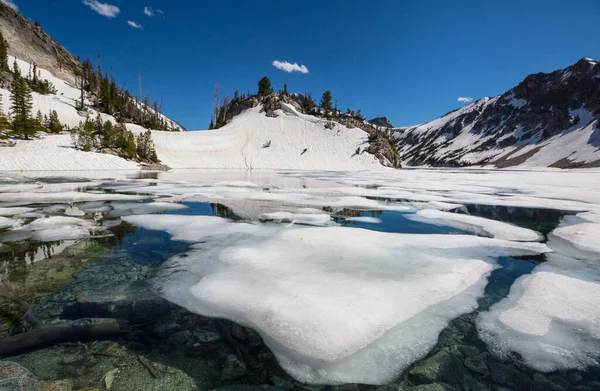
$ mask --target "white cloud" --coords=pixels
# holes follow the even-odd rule
[[[154,12],[152,8],[153,7],[146,6],[143,11],[145,15],[149,16],[150,17],[154,16]]]
[[[18,11],[18,7],[14,1],[12,0],[0,0],[0,2],[4,3],[4,4],[13,9],[16,11]]]
[[[282,70],[289,73],[294,72],[309,73],[309,71],[305,65],[298,65],[297,63],[293,63],[293,64],[286,61],[281,62],[276,60],[277,61],[273,61],[272,65],[278,69]]]
[[[134,21],[128,20],[127,22],[129,26],[130,26],[137,29],[141,29],[143,28],[142,25]]]
[[[473,101],[474,100],[470,97],[460,97],[456,100],[458,100],[458,102],[465,103],[469,103]]]
[[[83,4],[87,5],[94,11],[106,17],[111,18],[116,17],[120,12],[119,7],[106,3],[102,3],[97,0],[82,0]]]

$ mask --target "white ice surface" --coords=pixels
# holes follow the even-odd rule
[[[11,227],[18,223],[18,220],[0,216],[0,229],[3,229]]]
[[[383,222],[382,221],[382,220],[378,218],[369,216],[358,216],[356,217],[347,217],[346,216],[345,221],[353,221],[367,223],[375,224]]]
[[[456,213],[427,209],[417,211],[416,215],[406,215],[407,218],[427,223],[440,224],[449,226],[477,234],[486,233],[493,237],[498,239],[518,241],[540,241],[544,238],[537,232],[511,224],[481,217]]]
[[[318,213],[294,213],[286,211],[279,211],[277,212],[264,213],[259,216],[261,220],[281,222],[285,222],[297,224],[321,226],[330,225],[334,224],[330,216],[326,214]]]
[[[526,364],[538,370],[547,372],[562,369],[578,369],[582,370],[591,365],[597,365],[600,353],[600,276],[597,270],[585,270],[577,272],[568,272],[561,268],[551,265],[542,265],[537,267],[532,274],[520,277],[512,286],[508,297],[492,307],[490,311],[480,315],[477,323],[480,336],[496,354],[506,358],[512,351],[520,353]]]
[[[600,254],[600,223],[596,222],[586,222],[565,226],[561,226],[552,231],[552,234],[569,242],[577,248],[583,251],[594,252],[592,253]]]
[[[311,383],[333,383],[354,382],[380,384],[390,380],[410,364],[426,354],[437,340],[438,334],[450,319],[475,308],[477,298],[482,295],[486,276],[495,266],[493,259],[501,254],[522,255],[550,251],[540,243],[519,243],[462,235],[411,235],[376,232],[354,228],[331,227],[317,228],[276,228],[269,226],[230,222],[216,217],[196,216],[143,215],[123,217],[125,221],[148,228],[168,231],[177,240],[185,240],[195,243],[191,252],[171,259],[161,282],[161,292],[166,298],[195,312],[208,316],[227,318],[256,329],[287,371],[300,380]]]
[[[20,215],[24,213],[32,212],[32,211],[36,210],[35,208],[23,207],[0,207],[0,216],[11,216]]]

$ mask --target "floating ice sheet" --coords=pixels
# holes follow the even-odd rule
[[[536,268],[532,274],[521,277],[514,283],[507,298],[492,307],[489,312],[480,315],[477,324],[481,338],[488,344],[493,352],[503,357],[509,356],[511,352],[519,352],[526,364],[540,371],[550,371],[575,368],[582,370],[591,365],[597,365],[600,354],[600,275],[597,270],[586,270],[575,272],[567,272],[563,269],[552,265],[541,265]]]
[[[70,203],[75,202],[98,201],[102,200],[107,201],[116,201],[120,200],[125,201],[138,200],[147,198],[146,196],[140,195],[111,194],[105,193],[94,194],[87,192],[65,191],[67,192],[47,193],[33,192],[11,193],[0,193],[0,202],[11,202],[27,200],[30,203]]]
[[[111,204],[112,209],[109,213],[109,216],[115,217],[129,215],[146,214],[187,209],[188,207],[182,204],[166,202],[116,202]]]
[[[447,225],[459,229],[477,234],[487,234],[492,237],[505,240],[522,241],[539,241],[543,239],[542,235],[535,231],[507,223],[481,217],[429,209],[419,210],[415,215],[406,215],[407,218],[427,223]]]
[[[382,221],[382,220],[378,218],[369,216],[359,216],[355,217],[348,217],[344,219],[347,221],[351,221],[367,223],[375,224],[383,222]]]
[[[90,237],[92,233],[102,231],[97,222],[90,220],[73,217],[61,216],[53,216],[39,218],[30,223],[14,229],[2,238],[3,241],[12,241],[28,239],[30,238],[38,241],[47,242],[61,240],[70,240],[81,239]]]
[[[24,207],[0,207],[0,216],[8,216],[8,217],[30,212],[31,212],[37,209],[34,208]]]
[[[326,214],[318,213],[295,213],[284,211],[277,211],[279,212],[264,213],[259,216],[259,219],[266,221],[287,222],[296,224],[320,226],[330,225],[334,225],[330,216]]]
[[[3,229],[11,227],[18,223],[18,220],[13,219],[5,217],[0,216],[0,229]]]
[[[169,300],[202,315],[227,318],[258,330],[285,370],[301,381],[312,383],[339,383],[352,382],[380,384],[390,380],[413,362],[422,357],[435,345],[439,333],[451,319],[475,308],[477,298],[482,295],[488,273],[495,267],[494,258],[501,255],[522,255],[549,251],[545,245],[537,243],[519,243],[462,235],[407,235],[339,227],[283,228],[232,222],[217,217],[197,216],[150,215],[123,217],[126,221],[151,229],[167,230],[175,239],[196,242],[188,254],[171,258],[160,282],[161,293]]]
[[[562,224],[552,232],[552,234],[570,243],[575,247],[580,250],[595,253],[600,253],[600,223],[590,222],[585,222],[581,223],[577,223],[570,225],[564,225]]]

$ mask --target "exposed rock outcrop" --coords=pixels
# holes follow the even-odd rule
[[[40,28],[36,26],[22,16],[16,11],[0,2],[0,30],[5,38],[9,43],[8,54],[18,58],[35,64],[40,68],[50,70],[55,76],[64,80],[74,85],[76,71],[80,66],[77,60],[61,45],[56,42]]]
[[[393,126],[390,122],[386,117],[377,117],[367,121],[371,124],[378,127],[391,128],[393,128]]]
[[[600,63],[591,59],[582,59],[573,65],[550,73],[540,73],[527,76],[519,85],[499,96],[481,99],[469,105],[453,111],[431,122],[412,127],[395,129],[393,134],[397,147],[408,165],[459,166],[490,164],[500,167],[519,165],[532,158],[536,166],[571,167],[587,167],[600,166],[600,127],[598,120],[600,113]]]

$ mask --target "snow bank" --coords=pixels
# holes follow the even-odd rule
[[[532,230],[507,223],[480,217],[428,209],[417,211],[416,215],[406,215],[407,218],[427,223],[447,225],[459,229],[477,234],[487,234],[492,237],[505,240],[524,241],[540,241],[543,239],[542,235]]]
[[[520,277],[513,285],[507,298],[492,307],[489,312],[481,314],[477,323],[480,336],[490,347],[493,353],[508,358],[513,351],[520,353],[526,364],[538,370],[547,372],[556,370],[573,368],[583,370],[590,365],[598,365],[600,356],[600,287],[598,270],[573,273],[569,273],[552,265],[537,266],[533,274]]]
[[[327,121],[300,113],[290,106],[283,110],[276,110],[277,118],[266,117],[260,106],[248,110],[236,117],[226,126],[217,130],[179,133],[154,131],[153,137],[159,159],[165,164],[172,168],[269,169],[322,169],[326,170],[347,169],[377,169],[382,167],[374,156],[366,153],[355,156],[356,147],[364,147],[367,142],[367,133],[357,128],[349,129],[338,124],[332,130],[324,128]],[[268,148],[263,147],[267,141],[272,142]]]
[[[71,135],[47,135],[35,140],[18,140],[15,147],[0,147],[0,170],[14,171],[59,170],[138,170],[140,166],[136,162],[126,160],[116,156],[93,152],[86,152],[72,148]]]
[[[151,229],[167,230],[176,240],[186,240],[195,243],[191,252],[171,259],[160,281],[160,292],[169,300],[205,316],[228,318],[257,330],[285,370],[301,381],[312,383],[340,383],[353,382],[379,384],[387,382],[416,360],[422,357],[435,345],[439,333],[451,319],[474,309],[486,283],[486,277],[495,266],[492,259],[504,254],[521,255],[550,251],[540,243],[519,243],[462,235],[403,235],[340,227],[283,229],[271,226],[231,222],[215,216],[125,216],[126,221]]]

